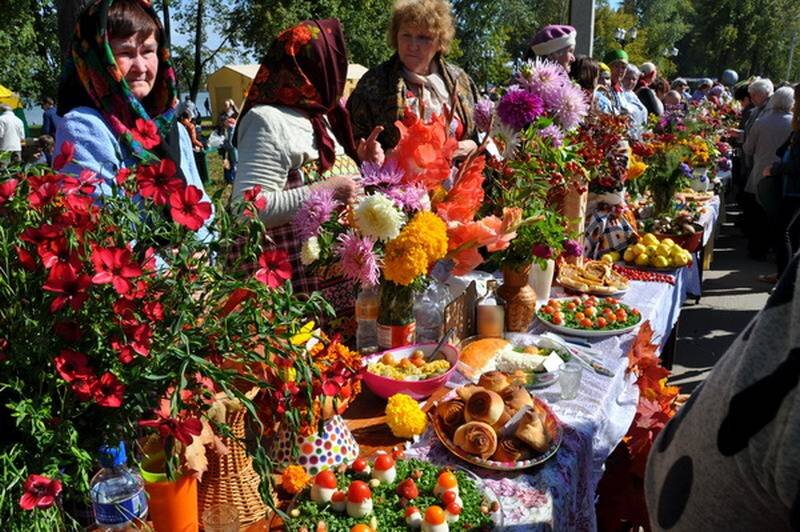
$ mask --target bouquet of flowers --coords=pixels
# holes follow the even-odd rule
[[[72,528],[75,522],[60,508],[86,504],[98,447],[124,440],[138,462],[142,457],[139,438],[153,434],[166,454],[165,473],[171,478],[186,474],[201,475],[206,466],[204,447],[229,430],[208,414],[220,396],[239,402],[252,413],[256,411],[252,390],[277,402],[282,390],[278,382],[263,379],[256,369],[293,370],[293,386],[317,393],[319,369],[310,359],[298,356],[291,340],[311,316],[321,315],[329,306],[316,295],[300,301],[291,294],[289,257],[263,248],[264,227],[255,215],[257,190],[230,213],[203,200],[201,191],[177,177],[174,163],[165,160],[121,170],[109,184],[86,170],[77,177],[38,167],[7,169],[0,177],[0,360],[0,416],[4,433],[0,441],[3,483],[0,487],[0,522],[18,524],[19,530]],[[260,438],[255,438],[255,465],[262,477],[262,496],[269,498],[269,461],[260,449]],[[284,402],[286,427],[297,431],[305,422],[301,408]],[[70,146],[63,146],[59,167],[69,158]],[[210,237],[196,231],[205,226]],[[229,253],[236,244],[239,254]]]

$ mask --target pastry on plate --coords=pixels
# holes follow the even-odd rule
[[[525,444],[515,437],[501,439],[498,443],[497,449],[490,459],[502,462],[516,462],[530,458],[530,452]]]
[[[466,452],[470,454],[488,458],[496,452],[498,443],[496,432],[490,425],[477,421],[466,423],[457,429],[453,438],[453,443]]]
[[[466,403],[465,414],[466,421],[478,421],[493,425],[498,422],[505,410],[505,403],[499,394],[488,390],[483,389],[472,394],[472,395]]]
[[[534,407],[534,403],[530,393],[522,386],[516,384],[506,388],[501,393],[501,397],[507,406],[511,408],[515,413],[526,406]]]
[[[494,370],[482,374],[477,385],[493,392],[500,393],[509,386],[509,379],[505,374],[499,371]]]
[[[539,452],[545,452],[549,445],[549,439],[545,429],[544,423],[539,414],[532,410],[524,414],[517,427],[514,435],[535,450]]]
[[[464,414],[465,410],[465,404],[463,401],[456,399],[442,402],[437,405],[437,414],[442,423],[448,430],[451,433],[458,427],[465,422]]]

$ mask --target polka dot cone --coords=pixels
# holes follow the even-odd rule
[[[298,449],[298,454],[296,459],[292,457],[292,439],[288,431],[279,431],[272,442],[271,457],[278,470],[284,470],[288,465],[296,464],[304,467],[310,475],[315,475],[322,470],[339,466],[340,464],[353,462],[359,455],[359,447],[352,434],[341,416],[337,415],[325,421],[322,432],[305,437],[299,435],[294,438]]]

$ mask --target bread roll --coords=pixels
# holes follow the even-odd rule
[[[485,389],[482,389],[472,394],[466,403],[465,416],[466,421],[480,421],[493,426],[503,414],[505,407],[503,400],[499,394]]]
[[[490,371],[482,374],[477,385],[489,390],[498,393],[500,393],[509,386],[509,382],[508,378],[504,373],[494,370],[496,371]]]
[[[472,370],[477,373],[489,368],[495,356],[510,343],[508,341],[498,338],[483,338],[475,341],[467,345],[462,351],[459,360],[461,364],[465,365]]]
[[[499,441],[496,452],[492,455],[491,459],[496,461],[505,462],[516,462],[527,459],[531,456],[525,444],[516,438],[504,438]]]
[[[549,440],[542,420],[538,413],[529,410],[520,421],[514,435],[528,445],[538,452],[542,452],[546,451],[549,445]]]
[[[483,389],[483,388],[473,384],[469,384],[456,389],[456,393],[462,401],[468,401],[472,394]]]
[[[491,456],[496,452],[498,443],[496,434],[493,428],[487,424],[482,422],[469,422],[459,427],[456,431],[453,440],[455,445],[470,454],[487,458]]]
[[[465,422],[464,414],[465,408],[465,402],[456,399],[439,403],[437,407],[437,414],[443,425],[447,428],[450,433]]]
[[[509,386],[501,392],[501,396],[507,406],[511,408],[515,412],[516,412],[526,406],[534,407],[533,399],[530,394],[523,386],[516,385]]]

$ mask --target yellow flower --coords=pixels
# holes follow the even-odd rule
[[[395,437],[406,438],[410,438],[422,434],[426,427],[426,418],[420,407],[418,402],[406,394],[395,394],[389,398],[386,409],[387,424]]]
[[[291,337],[291,341],[292,345],[299,346],[306,344],[312,337],[312,333],[314,330],[315,322],[311,321],[304,325],[298,333]]]
[[[384,264],[384,274],[385,278],[400,285],[407,286],[419,276],[427,273],[430,265],[446,255],[448,245],[446,224],[441,218],[431,212],[421,211],[403,229],[398,237],[388,242],[385,249]]]
[[[303,467],[298,465],[290,465],[283,471],[281,478],[281,486],[288,494],[297,494],[310,482],[311,478]]]

